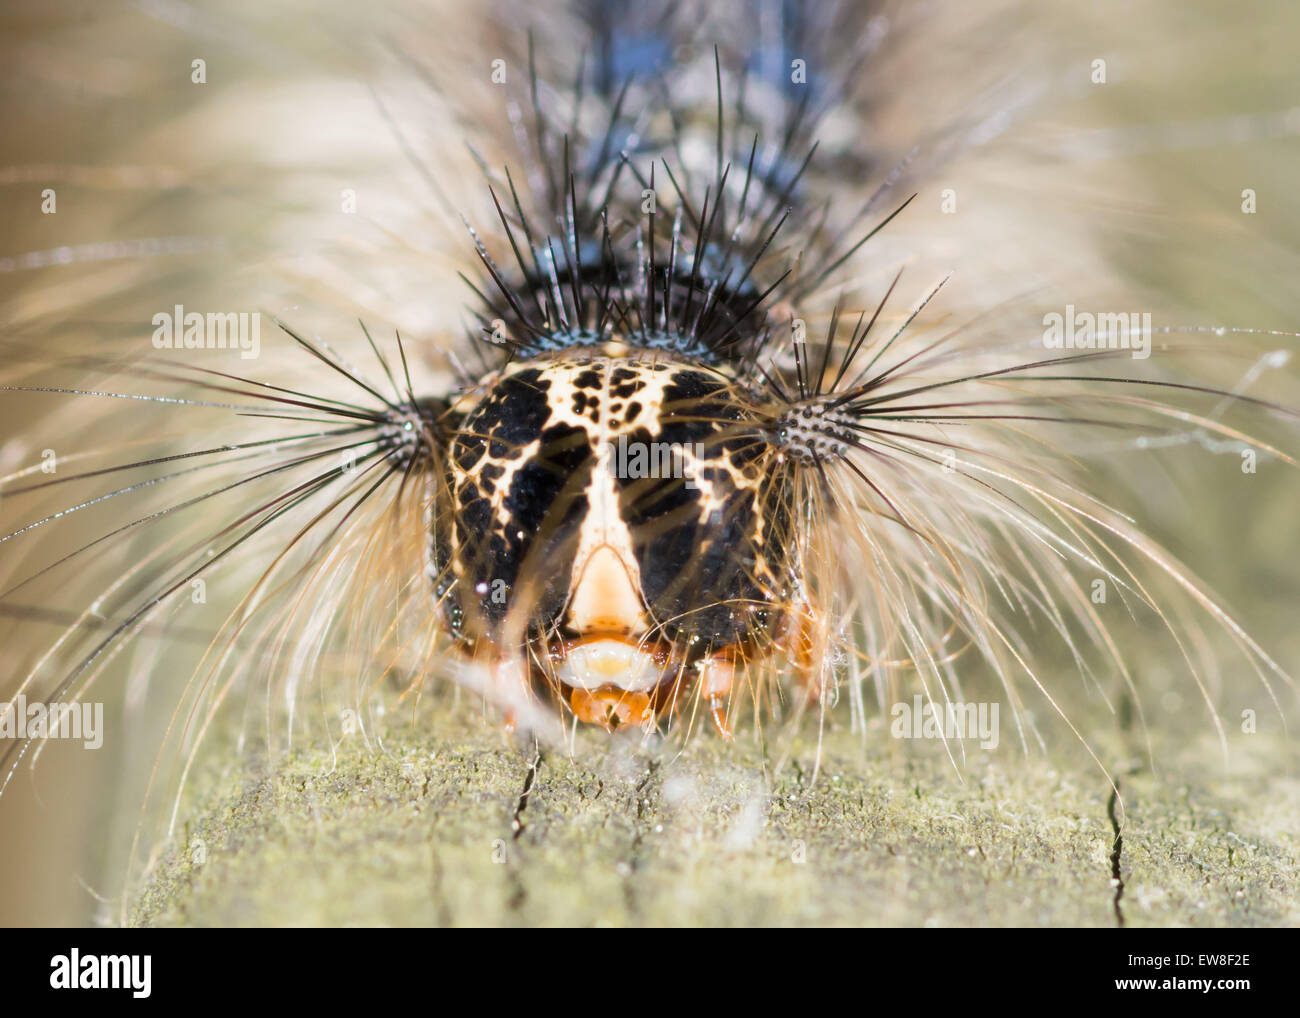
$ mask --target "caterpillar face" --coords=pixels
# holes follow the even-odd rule
[[[552,354],[513,363],[455,406],[445,473],[436,488],[446,494],[431,543],[436,582],[448,626],[473,651],[508,658],[521,637],[528,639],[534,663],[528,678],[557,686],[582,719],[610,724],[649,720],[693,681],[702,681],[711,699],[725,694],[736,657],[767,652],[777,638],[792,588],[791,465],[768,444],[762,420],[733,378],[692,361],[612,341],[587,351]]]

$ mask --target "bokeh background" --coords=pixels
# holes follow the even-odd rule
[[[471,252],[450,207],[483,210],[481,182],[467,147],[484,118],[504,115],[486,66],[505,38],[531,24],[550,47],[581,35],[583,13],[512,4],[237,2],[9,0],[0,16],[0,372],[8,385],[131,385],[130,363],[148,353],[151,316],[172,306],[273,311],[325,336],[352,336],[355,318],[430,345],[462,328],[465,293],[455,274]],[[1027,293],[1042,305],[1151,310],[1157,323],[1300,331],[1300,197],[1300,13],[1288,2],[1091,3],[935,2],[879,5],[884,40],[867,73],[877,96],[870,121],[852,125],[887,165],[915,150],[919,201],[878,246],[881,275],[907,261],[921,280],[955,272],[945,309],[962,316]],[[1282,666],[1300,672],[1299,487],[1283,462],[1263,455],[1256,475],[1243,476],[1237,451],[1177,440],[1160,456],[1121,442],[1103,452],[1082,448],[1116,487],[1134,483],[1151,531],[1223,597]],[[56,744],[0,798],[0,924],[109,922],[117,914],[109,876],[124,849],[108,847],[108,831],[128,827],[140,771],[157,746],[147,710],[128,715],[133,673],[182,673],[195,648],[147,646],[117,663],[104,698],[126,735],[93,754]],[[23,470],[47,447],[74,451],[91,436],[129,444],[155,439],[156,415],[100,412],[44,393],[0,392],[0,471]],[[66,626],[56,584],[8,600],[0,617],[0,692],[7,693]],[[1250,373],[1270,350],[1300,355],[1296,338],[1234,335],[1205,341],[1237,345],[1214,383],[1300,407],[1300,360]],[[53,538],[0,545],[0,573],[11,582],[102,531],[113,514],[88,512]],[[1167,646],[1132,646],[1166,724],[1208,727],[1193,695],[1178,692]],[[113,545],[87,571],[59,583],[94,583],[135,561],[137,545]],[[1233,665],[1220,683],[1267,718],[1277,718],[1267,696]],[[0,500],[5,534],[29,522],[34,509]],[[1266,418],[1260,428],[1294,454],[1297,428]],[[842,181],[849,203],[875,182]],[[417,357],[416,374],[437,373],[436,357]],[[356,215],[340,210],[344,190],[358,194]],[[940,209],[945,188],[957,192],[957,213]],[[42,213],[44,190],[54,189],[58,211]],[[1256,212],[1243,213],[1243,190],[1255,192]],[[261,366],[273,374],[281,353],[272,348]],[[1280,690],[1280,706],[1294,708],[1294,691]],[[300,378],[296,361],[278,377]]]

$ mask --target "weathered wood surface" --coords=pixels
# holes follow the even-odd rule
[[[774,776],[744,739],[733,747],[709,736],[651,751],[629,739],[584,732],[572,754],[551,749],[538,757],[509,743],[492,724],[461,713],[386,737],[382,751],[354,737],[337,746],[300,750],[266,775],[209,777],[179,844],[135,900],[130,917],[137,924],[728,925],[1290,925],[1300,920],[1300,786],[1294,775],[1295,747],[1280,734],[1239,737],[1226,767],[1214,736],[1156,739],[1158,778],[1134,754],[1123,758],[1121,810],[1099,769],[1084,762],[1055,765],[1008,747],[991,758],[976,750],[955,770],[939,746],[891,741],[883,724],[864,741],[845,732],[829,735],[814,781],[815,743],[795,747],[790,762]]]

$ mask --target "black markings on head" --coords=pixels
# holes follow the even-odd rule
[[[627,358],[563,358],[531,364],[503,377],[467,412],[451,447],[447,488],[453,525],[436,550],[437,566],[454,577],[444,610],[456,633],[467,638],[491,637],[523,596],[531,635],[561,627],[581,531],[591,507],[586,493],[604,445],[622,441],[673,450],[677,471],[649,476],[614,476],[619,515],[629,530],[648,618],[660,627],[650,638],[690,646],[689,656],[764,637],[781,596],[791,554],[789,473],[774,457],[757,420],[724,378],[685,363],[642,360],[639,355]],[[503,581],[512,594],[505,604],[490,597],[494,581]]]

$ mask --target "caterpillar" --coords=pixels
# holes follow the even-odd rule
[[[164,829],[175,829],[174,791],[228,711],[253,719],[224,750],[242,753],[257,730],[288,742],[312,727],[312,697],[348,705],[350,725],[370,710],[386,683],[413,704],[439,685],[468,691],[516,738],[563,746],[579,725],[645,740],[759,739],[767,727],[846,725],[860,731],[914,696],[938,717],[971,687],[994,691],[1026,751],[1045,740],[1031,714],[1056,722],[1109,775],[1070,715],[1071,683],[1120,698],[1146,723],[1144,689],[1114,604],[1133,621],[1154,628],[1226,748],[1220,662],[1230,658],[1280,714],[1294,684],[1287,663],[1139,515],[1145,467],[1119,467],[1115,459],[1184,448],[1294,466],[1293,318],[1210,325],[1202,308],[1181,320],[1139,291],[1088,223],[1087,195],[1035,230],[1035,198],[992,200],[994,227],[975,212],[974,241],[952,247],[967,189],[961,167],[1003,157],[1020,168],[1040,157],[1032,128],[1098,88],[1096,67],[1014,5],[560,3],[522,25],[509,4],[459,13],[401,6],[367,27],[355,11],[329,11],[326,33],[295,39],[252,31],[238,12],[207,21],[187,7],[146,4],[147,18],[227,55],[181,61],[172,42],[168,78],[195,95],[180,112],[165,103],[142,166],[116,174],[55,161],[9,176],[15,202],[46,180],[62,220],[79,186],[138,191],[149,225],[185,196],[194,231],[16,253],[3,269],[42,280],[8,293],[4,392],[15,437],[4,446],[0,590],[11,655],[0,784],[7,790],[77,718],[80,705],[109,701],[110,731],[138,739],[145,799],[163,802]],[[338,120],[361,114],[383,157],[357,157],[345,144],[316,155],[283,196],[275,180],[276,127],[287,128],[296,107],[260,122],[260,149],[190,157],[198,170],[148,162],[249,98],[221,90],[219,72],[242,74],[297,103],[319,88],[310,128],[288,133],[317,141]],[[973,31],[996,59],[961,63],[952,81],[929,77],[926,54]],[[302,68],[321,50],[367,84],[340,97]],[[1003,67],[1002,31],[1053,40],[1059,48]],[[1076,78],[1056,89],[1051,57],[1068,50]],[[1293,120],[1251,122],[1253,137],[1295,132]],[[28,725],[27,703],[50,705],[41,725]]]

